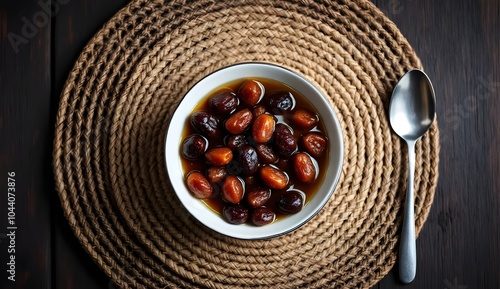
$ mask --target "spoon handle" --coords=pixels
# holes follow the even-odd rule
[[[399,259],[399,275],[402,282],[406,284],[412,282],[416,274],[416,249],[415,230],[414,207],[414,181],[415,159],[415,141],[408,141],[408,152],[409,168],[406,200],[402,233],[400,242]]]

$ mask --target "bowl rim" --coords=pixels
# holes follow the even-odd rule
[[[303,75],[289,68],[273,63],[258,61],[246,61],[232,64],[222,67],[211,72],[204,76],[190,87],[186,93],[181,98],[174,108],[168,123],[164,140],[164,156],[166,172],[175,195],[182,205],[197,222],[217,233],[230,237],[243,240],[264,240],[284,235],[296,230],[307,223],[321,211],[328,202],[336,189],[342,173],[344,158],[344,150],[343,135],[339,119],[336,112],[328,101],[327,96]],[[339,132],[334,136],[337,138],[338,150],[338,161],[334,163],[338,166],[333,180],[328,187],[328,193],[323,196],[319,205],[304,219],[292,226],[279,230],[275,233],[252,236],[244,236],[240,234],[234,234],[224,231],[218,229],[203,220],[193,212],[193,208],[185,203],[185,199],[181,197],[178,191],[177,192],[179,180],[172,179],[168,158],[168,149],[169,132],[173,123],[174,118],[179,108],[186,98],[191,93],[202,83],[214,75],[226,70],[241,66],[268,66],[268,68],[281,70],[292,75],[305,83],[311,89],[320,96],[321,101],[328,105],[333,121],[330,125],[334,126],[334,131]],[[208,210],[212,210],[201,200],[197,199],[188,192],[184,179],[181,184],[189,195]],[[236,227],[245,226],[261,228],[272,226],[272,224],[260,227],[253,226],[245,224],[239,225],[228,224]],[[240,79],[252,77],[259,77],[261,76],[243,76],[226,81],[226,83]],[[205,97],[214,89],[205,91]],[[325,184],[326,178],[319,188],[322,189]],[[218,213],[212,211],[213,214],[222,219]],[[329,176],[327,171],[325,178]],[[312,106],[318,109],[313,103]],[[291,85],[292,89],[297,89]],[[330,140],[331,135],[327,135]],[[270,79],[270,77],[261,77]]]

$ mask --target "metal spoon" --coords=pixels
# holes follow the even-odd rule
[[[433,87],[427,75],[422,70],[414,69],[406,73],[398,82],[393,92],[390,103],[389,112],[390,123],[394,131],[407,143],[408,149],[409,170],[405,210],[399,253],[399,274],[400,280],[404,283],[410,283],[415,278],[416,272],[416,248],[415,231],[414,208],[414,189],[415,151],[415,144],[418,139],[427,132],[433,121],[435,116],[435,97]]]

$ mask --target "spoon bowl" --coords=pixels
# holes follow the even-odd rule
[[[400,280],[404,283],[410,283],[415,278],[416,272],[416,248],[415,231],[414,208],[414,193],[415,145],[416,141],[427,132],[435,118],[435,99],[434,90],[431,81],[423,71],[414,69],[407,72],[398,82],[393,92],[389,107],[389,118],[391,126],[396,134],[397,134],[407,143],[408,149],[408,154],[409,168],[404,218],[400,242],[399,261],[399,272]]]
[[[393,92],[390,104],[389,114],[390,118],[390,122],[393,129],[400,137],[406,140],[413,140],[415,141],[425,134],[433,122],[435,114],[435,99],[433,87],[427,75],[422,70],[414,69],[408,72],[400,79]]]

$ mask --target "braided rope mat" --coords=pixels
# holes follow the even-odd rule
[[[131,288],[370,288],[389,272],[395,263],[406,185],[406,151],[401,140],[391,131],[386,113],[390,96],[397,79],[409,69],[422,66],[414,52],[397,28],[369,1],[300,0],[284,1],[250,0],[228,1],[133,1],[118,13],[95,35],[84,49],[70,74],[61,97],[56,126],[53,157],[56,183],[64,213],[76,236],[88,253],[117,286]],[[249,241],[234,239],[217,234],[198,223],[181,206],[169,184],[164,163],[164,139],[168,121],[177,103],[193,84],[212,71],[231,64],[246,61],[261,61],[279,64],[303,74],[329,96],[331,104],[339,116],[343,132],[345,151],[342,175],[336,190],[324,209],[304,227],[283,236],[263,241]],[[419,233],[430,210],[438,177],[438,130],[436,123],[416,145],[416,228]]]

